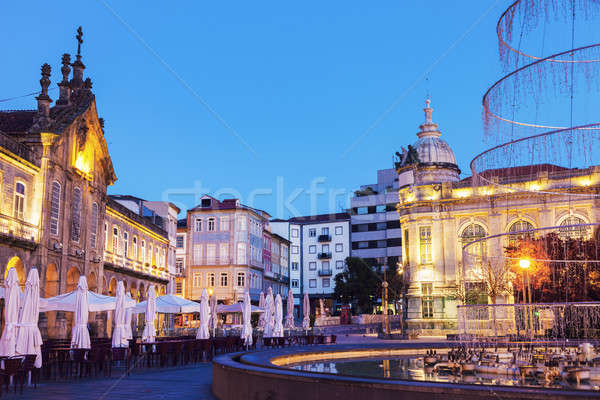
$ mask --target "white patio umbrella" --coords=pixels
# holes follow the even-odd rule
[[[246,348],[251,345],[252,345],[253,339],[252,335],[253,331],[251,323],[251,306],[250,295],[248,290],[246,290],[244,296],[242,311],[243,315],[243,324],[242,328],[241,337],[245,342]]]
[[[290,288],[288,292],[286,311],[286,316],[284,326],[287,329],[293,329],[294,327],[294,319],[293,315],[294,307],[294,298],[292,289]]]
[[[206,289],[203,289],[201,294],[200,305],[200,322],[199,327],[197,331],[196,338],[199,339],[210,339],[209,326],[210,313],[209,298]]]
[[[155,334],[156,332],[154,323],[156,310],[156,297],[155,292],[154,285],[151,285],[148,290],[148,298],[146,303],[145,318],[145,326],[142,335],[142,340],[145,342],[155,342]]]
[[[156,307],[155,311],[159,313],[174,314],[189,313],[200,312],[200,304],[198,303],[173,294],[167,294],[155,298]],[[145,312],[147,305],[147,301],[143,301],[136,304],[132,312],[137,314]]]
[[[307,293],[304,294],[303,303],[303,316],[302,329],[306,331],[310,329],[310,305],[309,298]]]
[[[16,353],[24,355],[29,354],[37,354],[34,366],[41,369],[42,363],[42,357],[41,353],[42,337],[38,327],[39,308],[40,296],[39,290],[40,290],[38,269],[30,269],[26,283],[24,300],[20,315],[17,333]]]
[[[73,326],[72,330],[71,347],[82,349],[90,349],[91,347],[89,332],[87,326],[89,313],[88,294],[88,288],[87,281],[85,276],[80,276],[76,291],[76,299],[75,304]]]
[[[262,292],[261,290],[259,298],[259,302],[258,307],[264,309],[265,305],[265,298],[263,290]],[[259,316],[258,325],[259,328],[264,328],[265,324],[266,324],[265,317],[264,313]]]
[[[78,290],[48,298],[40,298],[40,312],[55,311],[60,311],[75,312],[77,303],[77,298]],[[88,306],[88,312],[97,312],[114,310],[116,307],[116,297],[99,294],[88,290],[87,294]],[[136,302],[130,297],[126,295],[126,308],[135,306]]]
[[[236,303],[229,305],[221,305],[217,306],[217,314],[239,313],[243,313],[244,303]],[[251,304],[250,309],[250,313],[257,313],[264,314],[265,310]]]
[[[217,303],[217,297],[215,292],[214,291],[212,295],[210,298],[210,326],[213,332],[213,337],[215,336],[215,332],[218,324]]]
[[[282,325],[283,313],[282,299],[280,295],[281,294],[277,294],[275,301],[274,323],[273,336],[276,337],[283,337],[283,323]]]
[[[265,302],[265,324],[263,336],[268,338],[269,337],[273,337],[274,319],[274,301],[273,296],[272,289],[273,288],[269,287]]]
[[[116,307],[114,313],[114,318],[115,326],[112,335],[112,347],[129,347],[128,337],[128,333],[126,325],[126,312],[125,291],[123,282],[119,281],[117,284],[116,295]]]
[[[133,308],[132,307],[128,307],[127,309],[126,307],[125,322],[126,338],[130,340],[133,339],[132,330],[132,317],[133,311],[132,313]],[[130,296],[128,295],[126,296],[127,300],[132,300]]]
[[[18,313],[19,313],[21,291],[18,280],[17,272],[15,268],[10,268],[5,281],[5,307],[4,311],[5,321],[5,326],[0,341],[0,356],[14,356],[16,352],[17,326],[19,317]]]

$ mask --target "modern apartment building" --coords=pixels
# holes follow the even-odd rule
[[[377,184],[363,185],[355,192],[355,196],[351,198],[351,210],[352,247],[351,256],[367,259],[377,265],[384,265],[391,267],[401,261],[402,253],[402,235],[396,207],[398,203],[398,175],[395,169],[385,169],[377,171]]]
[[[308,293],[311,299],[331,299],[335,286],[335,276],[344,270],[345,260],[350,254],[350,216],[346,213],[336,213],[292,218],[288,220],[272,220],[270,224],[273,232],[290,240],[290,286],[294,294],[296,306],[300,307],[304,293]]]

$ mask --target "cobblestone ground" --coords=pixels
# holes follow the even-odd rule
[[[180,399],[217,400],[211,393],[212,363],[200,363],[192,366],[145,370],[137,370],[128,376],[120,376],[125,369],[113,369],[113,378],[76,379],[68,382],[43,382],[36,388],[24,386],[23,395],[13,393],[12,385],[9,393],[3,392],[2,399],[16,399],[27,400],[32,399],[55,400],[114,400],[137,399],[141,400]]]

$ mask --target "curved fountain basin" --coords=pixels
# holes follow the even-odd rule
[[[345,345],[305,347],[223,355],[215,358],[213,366],[213,393],[220,399],[225,400],[243,398],[264,398],[300,400],[313,399],[351,399],[355,398],[400,399],[417,399],[430,400],[436,397],[447,399],[486,399],[492,397],[506,399],[547,399],[549,395],[552,399],[579,399],[600,398],[600,392],[593,390],[556,389],[552,388],[482,384],[471,377],[460,383],[421,381],[393,378],[355,376],[297,370],[289,367],[299,363],[319,362],[325,360],[346,361],[360,358],[385,358],[423,355],[427,349],[436,348],[439,354],[448,348],[448,343],[433,343],[403,344],[392,345]]]

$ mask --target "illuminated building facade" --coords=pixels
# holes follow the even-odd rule
[[[418,141],[402,154],[397,166],[399,185],[399,202],[397,206],[402,232],[402,263],[408,286],[407,294],[408,300],[407,321],[409,329],[431,334],[444,334],[456,328],[456,312],[461,290],[479,290],[484,283],[473,266],[465,267],[462,250],[464,245],[487,236],[516,232],[549,226],[562,226],[580,223],[594,223],[600,221],[600,203],[588,196],[570,196],[545,193],[575,187],[583,193],[596,190],[600,184],[600,167],[575,170],[548,164],[536,165],[485,171],[481,174],[492,183],[474,187],[471,177],[459,180],[459,170],[452,150],[442,138],[437,125],[432,120],[433,109],[428,104],[424,111],[426,120],[418,134]],[[487,248],[484,241],[472,248],[477,253],[499,258],[500,254],[489,253],[503,251],[503,248]],[[513,302],[509,295],[497,299],[497,303]],[[507,245],[512,236],[507,234]],[[506,188],[522,189],[517,191]]]
[[[144,239],[159,251],[159,259],[163,263],[162,252],[170,244],[167,234],[144,219],[138,218],[107,196],[107,188],[117,180],[104,136],[103,121],[98,117],[91,79],[83,77],[84,66],[81,55],[82,33],[79,29],[77,56],[72,64],[70,54],[63,54],[58,98],[53,107],[49,92],[51,68],[47,63],[42,66],[41,92],[37,98],[37,110],[0,111],[0,183],[1,187],[0,208],[0,263],[4,277],[9,268],[16,267],[20,283],[24,284],[28,271],[35,266],[40,274],[41,296],[48,297],[74,290],[81,275],[86,275],[90,289],[102,293],[114,292],[117,279],[124,280],[127,287],[138,299],[145,296],[143,289],[154,283],[163,291],[169,279],[167,272],[151,265],[150,269],[144,269],[145,265],[123,253],[124,248],[131,249],[133,238]],[[73,313],[52,312],[40,314],[40,327],[44,335],[54,337],[69,337]],[[107,332],[107,313],[98,313],[91,316],[92,333],[103,337]],[[117,238],[113,239],[113,228],[117,228]]]

